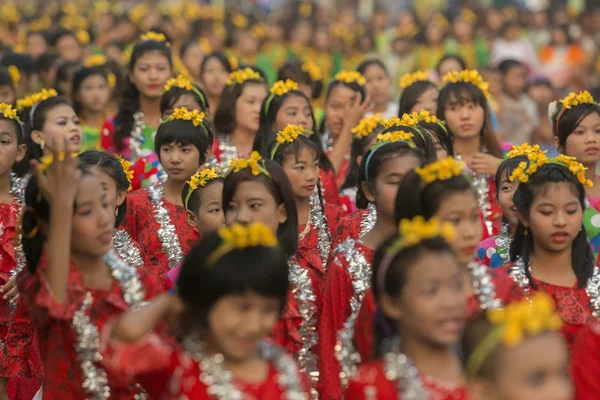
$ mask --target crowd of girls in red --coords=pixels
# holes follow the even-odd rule
[[[594,171],[599,160],[600,107],[587,92],[573,93],[551,105],[549,115],[559,156],[550,158],[539,146],[518,143],[504,157],[490,123],[487,84],[475,69],[448,73],[439,87],[424,73],[404,75],[398,113],[375,102],[374,78],[383,67],[376,60],[354,71],[341,71],[328,86],[320,126],[307,87],[309,65],[287,63],[271,87],[258,67],[240,66],[220,53],[209,54],[202,62],[203,90],[184,75],[175,74],[171,50],[164,35],[150,32],[133,46],[121,102],[109,113],[110,96],[101,97],[103,110],[95,109],[86,91],[92,86],[105,94],[114,88],[111,73],[101,57],[92,58],[75,74],[73,102],[48,88],[0,106],[0,399],[303,399],[564,400],[599,397],[600,313],[600,273],[596,264],[600,240],[600,182]]]

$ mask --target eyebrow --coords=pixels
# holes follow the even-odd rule
[[[252,198],[248,198],[247,201],[265,201],[265,199],[263,198],[258,198],[254,197]]]
[[[93,201],[89,200],[91,201],[85,201],[80,203],[76,203],[76,207],[79,208],[85,206],[91,206],[93,203]]]
[[[553,207],[561,207],[550,203],[541,203],[536,206],[538,207],[548,206]],[[579,205],[579,202],[577,201],[572,201],[568,203],[563,206]]]

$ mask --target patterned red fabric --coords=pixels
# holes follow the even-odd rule
[[[335,172],[332,170],[328,170],[320,169],[320,182],[323,193],[323,198],[325,203],[332,205],[340,205],[340,197],[336,181]]]
[[[502,222],[502,212],[499,205],[496,195],[496,191],[495,178],[492,176],[488,177],[489,191],[490,210],[491,214],[490,219],[492,223],[492,235],[487,234],[487,229],[485,230],[486,234],[483,239],[492,236],[498,235],[500,231]]]
[[[600,321],[594,320],[580,331],[573,347],[572,356],[572,376],[574,380],[576,393],[575,400],[596,400],[600,391],[600,381],[597,376],[600,376]]]
[[[336,251],[333,256],[333,260],[328,270],[322,285],[323,303],[319,322],[317,327],[319,338],[318,358],[320,377],[317,389],[321,400],[341,399],[342,395],[341,383],[339,376],[341,369],[340,364],[335,355],[335,348],[338,338],[338,331],[342,329],[351,312],[350,302],[354,294],[352,283],[352,278],[348,271],[348,262],[342,252]],[[363,335],[367,337],[372,335],[372,325],[367,329],[364,319],[369,318],[368,313],[364,314],[361,309],[363,315],[359,314],[361,325],[356,325],[355,337]],[[357,241],[354,246],[362,253],[369,265],[372,261],[375,252]],[[373,296],[370,290],[365,294],[365,299],[369,302]],[[354,344],[357,346],[364,345],[369,339]],[[366,307],[364,312],[368,312],[371,307]]]
[[[201,370],[198,362],[178,346],[174,348],[169,346],[154,335],[149,336],[132,344],[126,344],[104,341],[103,347],[107,350],[103,353],[103,358],[111,377],[115,376],[125,383],[139,382],[152,399],[175,400],[185,399],[208,400],[215,399],[208,392],[208,387],[200,380]],[[270,399],[277,400],[286,398],[280,382],[280,374],[271,364],[265,380],[261,382],[247,382],[235,377],[232,382],[237,389],[244,394],[243,399]],[[304,388],[308,393],[308,382],[303,375]],[[105,332],[103,338],[109,337]]]
[[[345,158],[342,162],[342,163],[337,174],[336,173],[336,178],[337,188],[342,187],[348,173],[348,172],[350,165],[349,159]]]
[[[337,225],[336,231],[334,235],[332,249],[336,249],[337,245],[343,242],[347,239],[352,239],[356,240],[360,237],[361,223],[364,216],[368,210],[366,209],[360,209],[353,212],[342,217]]]
[[[105,120],[101,130],[101,135],[100,144],[102,149],[111,154],[114,154],[118,152],[114,143],[113,138],[115,130],[114,122],[114,118],[112,117]]]
[[[496,298],[501,300],[503,305],[522,299],[524,295],[523,291],[517,283],[513,281],[507,273],[507,269],[499,268],[497,269],[489,269],[487,270],[494,286]],[[466,310],[467,319],[471,319],[477,315],[482,311],[476,295],[473,294],[468,298]]]
[[[346,392],[344,399],[349,400],[399,400],[402,398],[398,391],[398,384],[386,378],[385,371],[382,361],[374,361],[360,366],[357,372],[351,379]],[[421,376],[421,380],[424,388],[427,393],[427,398],[431,400],[468,400],[468,395],[467,388],[459,385],[452,385],[448,383],[438,383],[430,377]]]
[[[155,208],[149,196],[148,188],[130,193],[127,197],[127,213],[121,228],[127,231],[133,240],[138,242],[149,262],[146,266],[150,272],[159,277],[163,283],[167,280],[166,274],[170,270],[167,256],[162,248],[162,244],[157,232],[161,228],[155,217]],[[192,247],[199,239],[199,234],[196,228],[189,225],[186,221],[184,207],[169,202],[163,197],[163,206],[167,210],[178,237],[183,254],[187,254]]]
[[[32,318],[37,330],[39,347],[44,366],[43,389],[44,399],[82,399],[88,397],[82,386],[82,374],[75,347],[77,340],[72,321],[74,314],[80,309],[88,291],[92,294],[93,301],[88,313],[93,323],[101,330],[106,321],[117,316],[130,308],[123,298],[123,293],[119,282],[114,281],[111,290],[86,288],[81,274],[74,263],[70,263],[67,287],[66,298],[61,304],[56,300],[44,277],[44,271],[46,267],[46,260],[43,256],[35,275],[25,271],[18,276],[18,287],[30,310]],[[142,270],[138,270],[140,281],[145,291],[145,300],[151,299],[162,290],[159,280]],[[109,380],[111,398],[131,400],[135,392],[130,387]]]

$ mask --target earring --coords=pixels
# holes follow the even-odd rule
[[[118,211],[119,213],[118,209],[119,208],[115,209],[115,216],[118,216]]]
[[[41,149],[43,150],[45,146],[45,142],[42,140],[40,144]]]
[[[524,235],[527,236],[528,236],[528,227],[525,227]]]

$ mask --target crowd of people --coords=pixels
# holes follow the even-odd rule
[[[468,2],[446,13],[420,5],[395,13],[376,7],[367,22],[352,6],[333,11],[303,0],[270,11],[180,2],[113,3],[80,1],[0,4],[0,400],[63,399],[276,399],[585,400],[600,397],[600,271],[597,264],[600,245],[600,104],[595,101],[600,67],[600,8],[525,9],[523,5],[482,8]]]

